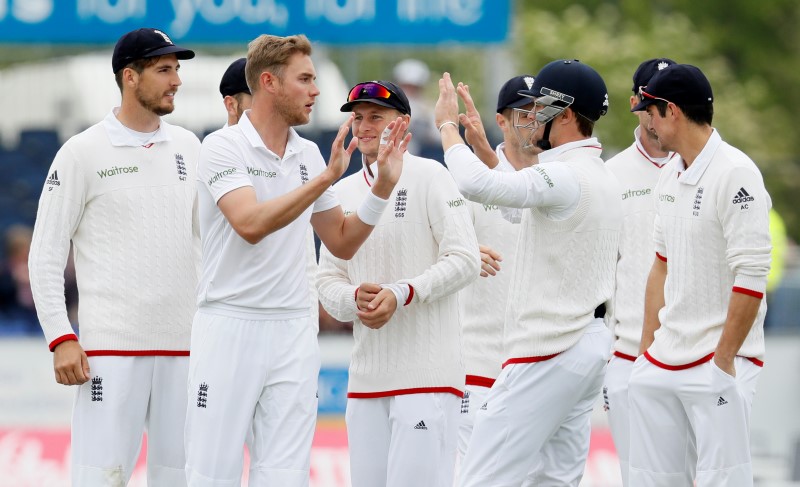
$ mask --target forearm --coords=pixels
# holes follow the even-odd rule
[[[714,355],[719,359],[731,361],[737,355],[749,332],[757,316],[762,298],[755,297],[750,295],[738,292],[732,292],[730,298],[727,317],[724,325],[722,333]]]
[[[303,185],[288,193],[272,199],[260,202],[250,207],[249,211],[231,213],[231,224],[240,236],[252,244],[256,244],[267,236],[283,228],[295,220],[312,205],[327,189],[334,182],[326,171]]]
[[[644,312],[644,319],[639,354],[644,353],[654,341],[654,333],[661,325],[659,318],[659,311],[665,306],[664,289],[667,271],[667,263],[656,257],[648,277],[645,295]]]
[[[355,292],[357,285],[351,284],[345,262],[332,256],[324,246],[321,250],[319,266],[316,283],[319,294],[319,300],[331,316],[340,321],[351,321],[355,319],[357,308],[355,300]]]

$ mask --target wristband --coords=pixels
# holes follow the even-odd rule
[[[388,206],[389,200],[385,200],[378,197],[371,192],[366,196],[362,201],[356,212],[359,219],[367,225],[375,226],[379,222],[385,208]]]
[[[397,283],[391,284],[380,284],[381,288],[388,289],[392,291],[396,298],[397,304],[398,307],[408,305],[410,295],[412,291],[410,285],[405,283],[401,284]]]
[[[457,128],[458,128],[458,124],[456,122],[447,120],[438,126],[438,131],[440,131],[441,133],[442,128],[446,125],[451,124]]]

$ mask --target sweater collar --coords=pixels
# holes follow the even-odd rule
[[[716,129],[713,129],[711,135],[702,150],[695,159],[691,166],[687,169],[682,158],[676,159],[676,166],[678,173],[678,182],[689,185],[696,185],[710,164],[714,156],[722,141],[722,140]]]
[[[104,126],[112,146],[119,147],[141,147],[140,143],[119,120],[117,116],[121,107],[114,107],[107,115],[103,121]],[[166,129],[167,123],[161,120],[157,131],[150,139],[148,144],[143,147],[150,147],[152,144],[172,140]]]
[[[592,137],[586,139],[570,142],[543,152],[539,154],[539,163],[556,161],[560,159],[568,152],[578,150],[581,152],[589,151],[596,152],[595,156],[599,157],[602,151],[602,146],[596,137]],[[571,154],[566,158],[573,158]]]
[[[635,145],[640,154],[651,163],[659,168],[661,168],[675,156],[675,152],[669,152],[667,156],[659,158],[651,156],[645,149],[642,144],[640,139],[641,135],[641,126],[637,126],[634,131]]]

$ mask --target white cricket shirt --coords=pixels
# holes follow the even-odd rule
[[[316,144],[301,137],[291,128],[283,159],[266,147],[250,121],[247,110],[237,125],[226,127],[207,136],[203,141],[198,170],[198,195],[203,254],[202,272],[198,292],[198,306],[209,312],[215,309],[243,319],[288,319],[310,315],[308,277],[307,234],[312,213],[328,210],[340,204],[330,187],[316,202],[291,223],[267,236],[255,245],[250,244],[235,231],[217,206],[217,201],[228,192],[246,186],[254,187],[258,201],[273,199],[294,190],[324,171],[325,163]]]
[[[772,204],[759,170],[748,156],[723,141],[715,129],[705,146],[687,170],[681,158],[677,157],[664,168],[656,189],[657,214],[654,236],[657,255],[667,262],[668,270],[665,285],[665,307],[658,312],[661,326],[655,333],[655,341],[644,355],[654,364],[670,369],[688,368],[711,359],[718,343],[727,315],[731,292],[739,292],[763,299],[771,260],[771,246],[768,212]],[[762,300],[758,315],[738,354],[760,362],[764,353],[763,322],[766,311],[766,301]]]

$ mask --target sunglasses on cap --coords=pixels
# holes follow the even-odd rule
[[[640,99],[644,100],[645,98],[653,100],[657,100],[662,101],[667,103],[671,103],[670,101],[663,98],[654,96],[650,94],[645,91],[646,86],[640,86],[639,91],[639,93]]]
[[[396,95],[386,87],[376,82],[367,82],[363,83],[359,83],[352,88],[348,95],[347,101],[348,103],[360,100],[361,99],[375,99],[377,98],[388,99]]]

